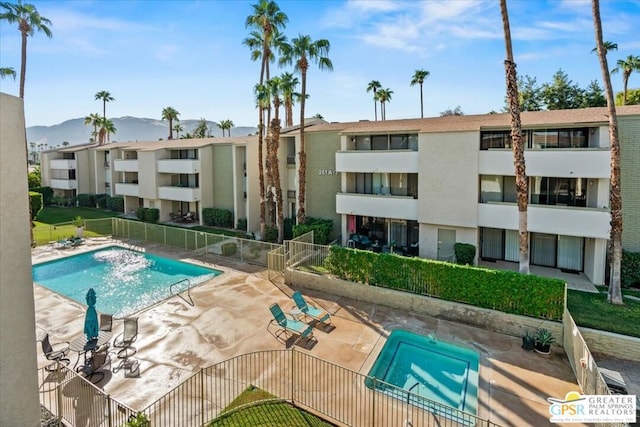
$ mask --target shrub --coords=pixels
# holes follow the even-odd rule
[[[136,209],[135,214],[138,219],[142,221],[146,220],[145,219],[146,213],[147,208],[143,207],[140,207]]]
[[[94,195],[90,194],[78,194],[76,200],[77,198],[78,206],[81,207],[92,207],[92,208],[96,206],[95,198]]]
[[[104,209],[106,209],[108,205],[108,201],[111,197],[107,194],[97,194],[96,196],[95,194],[95,199],[97,207]]]
[[[621,262],[621,287],[627,288],[640,285],[640,252],[631,252],[623,250],[623,254]]]
[[[331,240],[329,239],[333,229],[333,221],[329,220],[306,217],[304,224],[298,224],[293,226],[293,238],[297,237],[312,231],[314,232],[314,243],[316,244],[325,245]]]
[[[236,243],[232,242],[226,242],[221,245],[221,255],[227,257],[233,256],[236,253],[237,247]]]
[[[211,208],[204,208],[203,211],[203,221],[205,225],[212,226],[226,227],[228,228],[232,227],[233,223],[233,215],[231,211],[223,209]]]
[[[77,216],[72,220],[72,224],[77,227],[81,227],[84,226],[85,220],[81,216]]]
[[[41,184],[41,176],[40,169],[36,168],[33,172],[29,172],[28,175],[28,186],[29,190],[34,191],[36,191],[36,189],[40,188]]]
[[[344,280],[377,286],[469,304],[480,307],[533,317],[561,321],[564,309],[564,294],[565,284],[559,279],[545,278],[532,275],[523,275],[516,272],[488,270],[472,266],[465,266],[425,259],[404,257],[390,254],[379,254],[367,251],[332,246],[325,265],[329,272]]]
[[[107,204],[107,208],[112,211],[117,212],[124,212],[124,198],[122,197],[112,197],[108,199]]]
[[[44,206],[48,206],[52,204],[53,195],[54,191],[51,187],[39,187],[41,188],[36,188],[31,191],[40,192],[43,196],[43,202]]]
[[[459,243],[455,243],[454,248],[456,263],[462,265],[474,265],[474,261],[476,252],[476,248],[473,244]]]
[[[43,207],[43,196],[40,192],[29,191],[29,197],[31,209],[31,219],[34,220],[42,209]]]
[[[278,237],[278,229],[275,227],[269,225],[265,225],[265,231],[263,239],[266,242],[277,243]]]
[[[291,218],[286,218],[284,219],[283,228],[283,236],[284,240],[291,240],[293,237],[293,228],[295,224],[295,219]]]
[[[144,215],[144,221],[148,222],[155,223],[158,221],[160,215],[159,210],[160,209],[154,208],[149,208],[145,210]]]
[[[236,229],[240,230],[247,231],[248,224],[246,218],[240,218],[237,220]]]

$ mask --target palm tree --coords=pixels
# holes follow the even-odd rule
[[[607,53],[614,50],[617,51],[618,47],[617,43],[614,43],[610,41],[604,41],[603,43],[603,47],[605,51],[605,53]],[[593,53],[597,53],[597,46],[593,48],[591,52]]]
[[[168,106],[163,109],[161,119],[164,120],[168,120],[169,124],[169,134],[168,139],[171,140],[173,139],[173,121],[179,121],[179,117],[180,113],[172,107]]]
[[[377,90],[381,88],[382,87],[380,82],[376,80],[372,80],[368,85],[366,91],[367,89],[367,93],[372,92],[373,92],[374,107],[375,121],[377,121]]]
[[[298,202],[297,223],[300,224],[304,223],[306,215],[305,207],[306,187],[306,163],[305,140],[305,121],[304,119],[306,96],[307,72],[309,68],[309,60],[316,63],[320,69],[333,70],[333,65],[328,56],[330,48],[330,42],[325,39],[319,39],[313,42],[309,35],[299,35],[298,38],[294,38],[290,44],[284,44],[282,48],[282,57],[280,61],[283,64],[290,64],[295,63],[295,70],[301,72],[301,91],[300,114],[300,132],[299,173],[298,179],[299,187]]]
[[[260,225],[261,223],[260,234],[264,237],[266,217],[265,186],[264,159],[263,147],[264,133],[265,128],[264,123],[264,110],[270,102],[270,98],[268,90],[265,85],[259,83],[254,86],[254,92],[256,99],[256,104],[259,112],[258,137],[258,155],[259,182],[260,198]]]
[[[385,103],[391,101],[391,97],[394,92],[388,88],[384,89],[378,89],[376,93],[377,98],[380,103],[381,107],[381,120],[386,120],[386,108]]]
[[[614,304],[623,304],[620,279],[621,273],[622,245],[622,233],[623,227],[622,204],[620,180],[620,149],[615,101],[613,93],[603,38],[600,14],[599,0],[592,0],[592,9],[598,56],[604,84],[607,103],[609,123],[609,132],[611,152],[610,201],[611,220],[609,253],[610,275],[608,294],[608,301]],[[625,93],[626,91],[626,78],[625,80]],[[621,66],[620,61],[617,66]]]
[[[617,61],[616,66],[610,73],[615,74],[622,71],[623,81],[623,105],[627,105],[627,92],[628,82],[630,75],[634,72],[640,72],[640,56],[629,55],[626,59],[622,59]]]
[[[0,68],[0,78],[4,78],[8,76],[12,76],[15,81],[16,75],[16,73],[13,67],[3,67],[5,68]]]
[[[285,126],[289,127],[293,126],[293,109],[295,90],[300,81],[292,73],[286,72],[280,76],[281,82],[280,88],[281,88],[283,100],[285,111]]]
[[[108,91],[100,91],[95,94],[95,100],[102,100],[103,102],[103,118],[107,119],[106,118],[106,102],[110,102],[115,100]]]
[[[174,126],[173,124],[173,129],[176,133],[176,138],[179,139],[180,137],[180,132],[182,132],[184,130],[182,125],[178,123],[177,122]]]
[[[227,118],[225,125],[227,130],[228,136],[229,137],[231,137],[231,129],[235,126],[232,120],[228,119]]]
[[[110,134],[116,134],[116,129],[112,121],[103,117],[98,119],[98,129],[99,127],[98,136],[98,145],[102,145],[110,140]]]
[[[280,98],[282,79],[279,77],[275,77],[266,82],[273,101],[274,113],[274,117],[271,122],[269,127],[270,131],[268,137],[268,151],[267,156],[269,159],[269,165],[275,189],[277,217],[276,221],[278,232],[278,243],[282,243],[284,236],[283,200],[282,189],[280,178],[278,156],[280,132],[281,127],[279,115],[280,106],[281,102]]]
[[[39,14],[35,6],[31,4],[24,3],[20,0],[15,4],[1,1],[0,6],[6,11],[0,14],[0,20],[4,20],[11,24],[17,23],[22,38],[21,51],[20,91],[20,98],[24,99],[24,91],[26,71],[27,41],[27,36],[33,36],[35,30],[42,32],[48,37],[52,38],[52,33],[47,25],[51,25],[51,21]]]
[[[268,114],[267,125],[270,119],[270,102],[264,102],[265,80],[269,80],[269,63],[274,59],[272,49],[285,41],[285,37],[279,32],[279,28],[284,28],[289,19],[274,1],[268,0],[261,0],[252,6],[254,12],[246,18],[245,24],[246,28],[254,28],[249,37],[242,42],[251,49],[253,61],[261,59],[260,79],[255,91],[260,118],[259,122],[261,127],[259,131],[259,159],[258,163],[260,184],[260,235],[264,237],[266,212],[265,198],[263,153],[264,123],[264,112],[266,107]]]
[[[430,75],[429,71],[421,69],[415,71],[409,86],[413,86],[419,83],[420,87],[420,93],[421,113],[421,118],[425,117],[424,116],[423,111],[423,83],[426,78]]]
[[[231,129],[234,125],[233,121],[229,120],[221,120],[218,124],[217,126],[222,130],[222,137],[226,136],[225,135],[225,129],[227,130],[229,138],[231,135],[230,129],[231,131]]]
[[[98,126],[102,117],[98,114],[100,113],[93,113],[85,117],[84,121],[84,125],[90,125],[94,127],[94,132],[93,130],[92,136],[95,138],[98,134]]]
[[[506,49],[505,72],[507,95],[511,120],[511,133],[515,171],[519,227],[519,272],[523,274],[529,274],[529,242],[527,220],[528,222],[528,185],[524,154],[524,141],[522,134],[516,67],[513,57],[512,45],[506,0],[500,0],[500,6],[502,17]]]

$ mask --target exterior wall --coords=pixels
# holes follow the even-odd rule
[[[214,207],[220,209],[225,209],[233,211],[234,207],[233,186],[233,157],[231,145],[213,145],[213,156],[211,166],[212,174],[211,181],[206,182],[206,185],[211,185],[213,189],[213,205],[204,207]],[[204,184],[201,180],[201,186]]]
[[[158,186],[164,185],[168,185],[169,181],[168,174],[162,174],[167,176],[166,181],[159,177],[157,171],[157,161],[162,158],[166,157],[165,150],[158,150],[156,151],[142,151],[138,152],[138,163],[139,197],[146,199],[150,199],[154,200],[158,198]],[[146,201],[145,202],[145,206],[147,206]]]
[[[340,148],[340,138],[335,132],[307,132],[305,136],[305,148],[307,155],[306,182],[306,215],[310,217],[333,220],[334,239],[340,233],[341,217],[336,211],[336,193],[340,192],[341,176],[335,170],[335,154]],[[296,152],[299,152],[299,138],[296,144]],[[296,175],[299,163],[296,155]]]
[[[255,142],[247,143],[246,150],[247,185],[247,211],[246,215],[247,221],[247,231],[252,232],[258,237],[260,230],[260,200],[259,179],[258,156],[258,149],[259,145],[256,138]]]
[[[77,151],[74,154],[76,161],[76,170],[77,190],[77,194],[89,194],[94,192],[95,186],[95,171],[94,162],[90,161],[90,154],[88,148],[83,150]]]
[[[477,224],[478,182],[478,160],[480,139],[479,132],[452,132],[448,133],[419,134],[419,161],[420,169],[418,197],[419,205],[419,222],[425,224],[439,224],[453,227],[458,226],[475,228]]]
[[[26,141],[23,103],[21,99],[0,93],[0,185],[0,254],[0,332],[0,397],[0,425],[33,427],[40,426],[37,370],[34,299],[30,249],[30,228],[27,177]]]
[[[247,205],[244,194],[245,190],[244,184],[245,180],[244,176],[245,172],[246,150],[244,146],[233,146],[232,149],[233,177],[233,208],[234,218],[233,225],[236,226],[238,218],[246,218],[247,212]]]
[[[198,151],[198,157],[202,166],[199,173],[199,185],[201,189],[201,202],[200,204],[201,208],[214,207],[214,186],[213,184],[214,180],[213,175],[214,171],[213,162],[213,150],[211,146],[207,146],[205,147],[201,147]],[[198,217],[202,219],[202,213],[200,212]]]
[[[620,161],[621,173],[621,185],[623,213],[623,234],[622,238],[623,248],[630,251],[640,252],[640,211],[640,116],[618,116],[619,132],[619,136],[621,147]]]
[[[603,239],[587,238],[585,241],[584,266],[584,274],[591,282],[597,285],[603,285],[605,281],[605,272],[606,252],[608,239]]]

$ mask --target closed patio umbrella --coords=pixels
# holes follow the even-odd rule
[[[96,300],[96,294],[93,288],[90,288],[86,295],[86,299],[88,307],[85,318],[84,329],[88,341],[98,337],[99,333],[99,326],[97,313],[95,308]]]

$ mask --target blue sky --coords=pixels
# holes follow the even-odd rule
[[[252,90],[259,77],[259,64],[250,60],[249,50],[241,43],[248,33],[244,23],[254,1],[207,0],[203,1],[44,1],[31,0],[41,14],[52,21],[52,40],[40,33],[29,39],[25,102],[26,126],[49,125],[101,111],[102,104],[93,97],[100,90],[108,90],[116,100],[106,105],[108,117],[134,116],[160,119],[162,109],[169,105],[180,111],[180,119],[232,120],[236,126],[256,126],[257,119]],[[355,121],[374,117],[372,95],[366,92],[367,83],[375,79],[394,92],[387,107],[387,119],[420,117],[419,87],[408,85],[416,68],[431,72],[424,84],[424,116],[436,116],[445,109],[460,106],[467,115],[502,109],[504,97],[504,42],[498,1],[295,0],[282,0],[277,3],[290,19],[284,32],[290,39],[302,34],[330,40],[334,72],[311,69],[308,76],[307,116],[319,113],[328,121]],[[590,0],[516,1],[508,1],[514,52],[519,74],[535,76],[540,84],[549,80],[560,67],[582,88],[601,76],[596,55],[590,52],[595,45]],[[602,1],[601,8],[605,39],[618,43],[619,50],[609,55],[610,64],[631,54],[640,55],[640,1]],[[20,35],[16,27],[0,23],[0,67],[20,68]],[[18,96],[18,81],[0,80],[0,91]],[[622,88],[621,75],[613,76],[614,91]],[[640,74],[630,78],[630,87],[640,87]],[[272,65],[272,75],[291,70]]]

